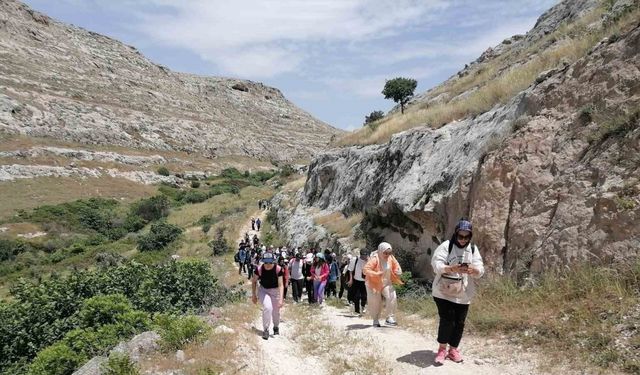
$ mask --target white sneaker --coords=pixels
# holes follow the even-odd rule
[[[387,325],[396,326],[397,324],[397,323],[394,317],[388,317],[385,322]]]

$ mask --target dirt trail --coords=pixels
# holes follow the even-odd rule
[[[308,358],[308,356],[301,352],[300,346],[290,340],[292,334],[291,325],[287,316],[289,312],[286,305],[281,309],[282,325],[286,325],[288,329],[284,329],[282,334],[274,337],[272,329],[270,338],[266,340],[261,339],[262,331],[262,325],[261,310],[259,310],[250,328],[254,336],[258,351],[256,361],[247,369],[249,373],[255,373],[256,369],[260,374],[272,375],[278,375],[292,373],[288,370],[311,374],[309,373],[322,374],[326,373],[322,364],[318,358]],[[261,232],[251,229],[251,223],[248,219],[238,233],[238,242],[244,238],[245,233],[249,233],[251,239],[255,233],[261,238]],[[267,211],[260,210],[253,213],[251,217],[260,218],[264,223]]]
[[[326,305],[321,311],[326,320],[333,328],[357,337],[359,342],[366,343],[360,350],[376,347],[377,357],[380,361],[386,362],[387,367],[393,369],[392,374],[481,374],[494,375],[511,374],[518,375],[538,373],[532,356],[520,356],[516,358],[507,358],[500,355],[504,352],[505,347],[489,340],[484,340],[468,336],[464,337],[461,347],[465,360],[462,364],[447,360],[443,366],[434,366],[436,343],[435,331],[431,334],[418,334],[402,327],[403,322],[399,320],[399,326],[395,327],[385,326],[374,328],[369,318],[353,316],[347,307],[341,309]]]

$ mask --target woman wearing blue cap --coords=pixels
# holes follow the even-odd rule
[[[473,279],[479,279],[484,273],[484,268],[482,258],[478,249],[471,241],[472,235],[472,225],[470,221],[463,218],[458,223],[451,239],[440,244],[434,253],[431,262],[435,275],[432,294],[436,303],[440,320],[437,339],[439,346],[435,360],[436,364],[443,364],[446,358],[458,363],[464,361],[458,349],[462,336],[469,305],[475,294],[475,283]],[[447,345],[450,347],[447,353]]]
[[[283,306],[284,273],[282,268],[274,263],[275,259],[272,253],[267,252],[263,254],[262,259],[263,264],[256,268],[256,272],[252,279],[252,301],[255,305],[259,300],[263,307],[262,315],[263,327],[263,334],[262,338],[266,340],[269,338],[269,328],[273,319],[273,335],[279,335],[280,308]],[[258,281],[261,286],[258,287]]]

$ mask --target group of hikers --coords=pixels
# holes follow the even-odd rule
[[[273,323],[273,335],[279,335],[280,310],[287,298],[290,285],[293,303],[303,302],[303,292],[308,303],[322,308],[326,298],[342,299],[346,292],[346,302],[353,307],[353,313],[361,318],[366,311],[371,318],[373,327],[381,327],[380,319],[384,308],[385,325],[396,326],[397,297],[394,285],[401,285],[402,268],[394,255],[394,249],[390,243],[381,242],[372,253],[362,250],[356,255],[347,254],[340,256],[329,250],[306,249],[268,246],[260,243],[259,237],[246,235],[240,243],[235,262],[239,262],[239,273],[246,272],[252,283],[252,302],[262,304],[263,339],[269,339],[269,329]],[[432,286],[432,295],[437,307],[440,320],[437,334],[438,348],[434,363],[441,365],[448,359],[454,362],[463,362],[459,349],[469,305],[475,294],[475,284],[472,279],[480,278],[484,273],[483,261],[477,246],[472,243],[472,223],[466,219],[461,219],[456,226],[451,239],[440,244],[432,255],[431,264],[435,276]]]

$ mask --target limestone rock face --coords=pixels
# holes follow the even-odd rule
[[[550,72],[506,104],[474,118],[452,123],[439,129],[419,128],[395,135],[388,144],[332,150],[317,157],[311,165],[302,200],[306,206],[347,212],[362,211],[366,213],[363,225],[371,235],[367,246],[373,247],[383,238],[415,260],[414,272],[423,277],[430,277],[429,257],[437,244],[449,237],[457,220],[462,216],[470,216],[474,223],[474,242],[478,245],[487,265],[493,270],[523,274],[584,261],[603,262],[620,261],[640,255],[640,234],[636,228],[640,211],[640,26],[614,41],[603,41],[585,58]]]
[[[205,77],[173,72],[148,60],[135,49],[105,36],[61,23],[30,9],[16,0],[2,0],[0,4],[0,131],[39,137],[47,137],[85,144],[112,145],[130,148],[184,151],[208,157],[238,155],[285,162],[309,157],[324,147],[339,130],[319,121],[287,100],[279,90],[255,82],[215,77]]]

